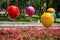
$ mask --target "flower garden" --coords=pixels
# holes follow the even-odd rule
[[[10,23],[8,22],[8,23],[5,23],[4,22],[2,23],[0,22],[0,40],[60,40],[60,23],[59,26],[58,25],[57,26],[55,25],[55,26],[51,26],[54,25],[54,22],[56,23],[57,22],[57,20],[59,20],[59,22],[60,22],[60,19],[57,19],[56,11],[55,8],[49,8],[47,7],[49,2],[45,4],[47,5],[46,7],[48,8],[47,10],[45,11],[45,7],[43,6],[44,5],[44,2],[39,0],[39,1],[36,1],[36,4],[35,3],[32,5],[29,6],[28,5],[25,6],[26,3],[28,4],[27,2],[30,2],[30,1],[27,1],[25,0],[24,2],[20,2],[23,3],[22,5],[20,3],[19,1],[17,1],[17,5],[12,5],[10,4],[9,6],[8,1],[6,0],[7,3],[7,8],[6,8],[7,10],[6,10],[6,15],[4,16],[3,15],[0,15],[1,18],[0,18],[0,21],[16,21],[17,20],[17,22],[20,21],[22,22],[22,20],[24,20],[24,22],[23,23],[27,21],[27,22],[31,22],[31,25],[28,24],[28,25],[25,25],[24,24],[22,25],[22,28],[17,28],[15,26],[20,27],[21,26],[20,22],[19,25],[16,23],[13,22],[13,23]],[[32,27],[33,26],[33,23],[32,22],[35,22],[36,21],[37,24],[37,20],[39,24],[38,26],[36,26],[38,24],[34,25],[34,27]],[[42,27],[41,24],[46,28],[41,28]],[[37,15],[37,17],[33,17],[33,16]],[[19,5],[22,6],[19,8]],[[5,27],[10,26],[8,28]],[[29,28],[25,28],[25,26]],[[27,26],[31,26],[31,28]],[[26,16],[25,14],[27,14],[27,17]],[[11,2],[14,2],[14,1],[11,1]],[[23,25],[24,25],[24,28],[23,28]],[[33,1],[31,1],[33,3]],[[23,15],[22,13],[24,13]],[[16,26],[15,24],[17,24]],[[38,28],[38,26],[40,27]],[[59,27],[58,29],[57,27]],[[4,2],[5,5],[6,5]],[[19,2],[19,5],[18,5]],[[24,11],[24,12],[21,11]],[[26,3],[25,2],[26,1]],[[39,2],[37,3],[37,2]],[[40,2],[42,2],[40,3]],[[37,6],[39,6],[37,7]],[[22,9],[24,9],[22,10]],[[7,17],[5,18],[5,17]],[[27,18],[27,17],[29,17]],[[39,21],[39,20],[41,20]],[[2,25],[2,24],[4,24]],[[50,27],[52,27],[50,28]],[[40,1],[40,2],[39,1]],[[47,2],[47,1],[46,1]],[[15,2],[16,3],[16,2]],[[24,4],[25,3],[25,4]],[[23,4],[24,4],[24,5]],[[35,7],[36,6],[36,7]],[[24,7],[25,7],[25,8]],[[25,11],[24,11],[25,10]],[[38,15],[37,15],[38,14]],[[25,23],[26,24],[26,23]],[[40,24],[41,23],[41,24]],[[5,25],[6,24],[6,25]],[[13,26],[12,25],[13,25]],[[19,25],[20,25],[20,26]],[[2,26],[3,26],[3,27]],[[12,26],[12,27],[11,26]],[[36,27],[35,26],[36,26]],[[2,28],[1,27],[2,27]],[[10,28],[9,28],[10,27]],[[12,27],[13,27],[13,28]],[[15,27],[15,28],[14,27]],[[37,28],[36,27],[37,27]],[[56,27],[56,28],[55,28]]]
[[[15,28],[0,28],[0,40],[60,40],[60,28],[54,29],[47,29],[35,28],[17,28],[19,29]]]

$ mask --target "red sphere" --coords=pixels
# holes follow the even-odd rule
[[[9,6],[7,10],[8,11],[8,15],[11,19],[15,19],[18,15],[19,14],[19,10],[18,7],[11,5],[13,6]]]

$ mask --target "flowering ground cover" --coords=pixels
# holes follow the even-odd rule
[[[60,28],[54,29],[46,29],[34,28],[0,28],[0,40],[60,40]]]

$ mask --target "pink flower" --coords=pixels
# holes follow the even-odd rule
[[[57,35],[58,34],[53,34],[53,37],[56,37]]]
[[[16,29],[15,34],[21,34],[24,33],[20,30],[17,30]]]
[[[8,34],[15,34],[15,31],[17,31],[13,29],[9,29],[7,30],[6,30]]]
[[[1,37],[0,40],[2,40]]]
[[[23,38],[18,38],[18,40],[23,40]]]
[[[41,29],[40,30],[39,28],[38,33],[43,36],[47,34],[47,32],[45,30]]]
[[[31,30],[28,30],[27,33],[31,36],[33,33]]]
[[[10,38],[9,37],[5,37],[5,39],[3,40],[9,40]]]

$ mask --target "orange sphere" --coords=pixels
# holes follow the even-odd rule
[[[41,22],[44,26],[44,27],[48,28],[51,27],[54,22],[54,16],[50,13],[44,13],[41,17]]]
[[[52,12],[55,13],[55,9],[53,8],[48,8],[47,10],[48,12]]]

